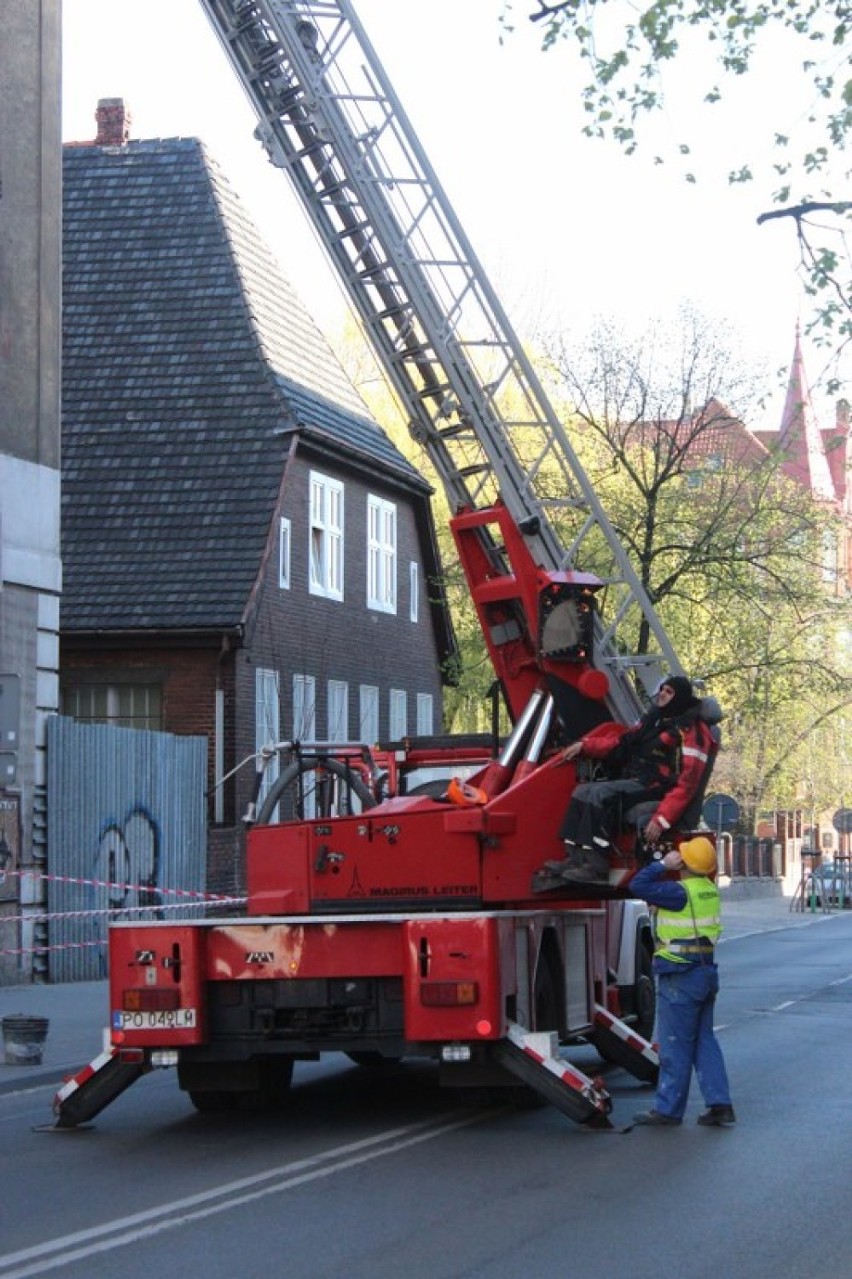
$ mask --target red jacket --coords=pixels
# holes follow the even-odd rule
[[[661,738],[677,761],[672,768],[660,767],[655,785],[666,787],[653,816],[665,830],[676,823],[698,791],[704,780],[708,766],[718,750],[718,743],[706,721],[696,712],[673,720],[660,722]],[[590,758],[604,760],[608,758],[628,731],[627,726],[614,722],[607,722],[598,726],[582,739],[583,753]],[[650,788],[655,789],[653,781]]]

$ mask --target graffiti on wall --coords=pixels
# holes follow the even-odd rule
[[[143,908],[147,918],[161,918],[160,866],[161,832],[156,818],[144,804],[133,805],[121,820],[108,819],[100,831],[92,878],[106,886],[107,902],[112,920]]]
[[[0,901],[15,900],[19,894],[17,873],[20,863],[20,795],[0,795]]]

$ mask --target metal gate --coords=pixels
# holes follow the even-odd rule
[[[203,908],[206,895],[206,829],[207,739],[79,722],[57,715],[47,722],[47,895],[46,929],[38,930],[47,952],[47,974],[51,982],[91,980],[106,976],[106,931],[110,918],[167,918],[171,912]]]

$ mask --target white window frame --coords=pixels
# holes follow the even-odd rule
[[[344,525],[344,486],[341,481],[312,470],[309,475],[310,495],[309,555],[309,590],[311,594],[338,601],[343,601]]]
[[[359,740],[371,746],[376,744],[379,740],[380,734],[380,696],[378,687],[361,684],[359,690]]]
[[[409,575],[409,618],[412,623],[417,623],[419,619],[419,564],[415,561],[411,561]]]
[[[327,722],[328,742],[345,743],[349,741],[349,686],[347,682],[330,678],[327,683]]]
[[[370,609],[396,614],[397,609],[397,511],[396,504],[372,494],[368,494],[367,503],[367,604]]]
[[[389,693],[389,740],[398,741],[407,736],[407,694],[405,690],[390,688]]]
[[[289,518],[281,517],[279,532],[279,589],[290,589],[291,573],[291,524]]]
[[[316,684],[314,676],[294,672],[292,681],[293,695],[293,714],[292,735],[293,739],[302,742],[311,743],[316,741]]]
[[[434,731],[434,706],[432,694],[422,693],[416,693],[416,736],[431,736]]]
[[[280,739],[280,688],[278,672],[270,668],[255,667],[255,748],[258,752],[264,747],[277,743]],[[279,773],[279,757],[275,753],[266,763],[257,800],[259,807]]]
[[[79,684],[63,690],[63,713],[81,722],[98,722],[153,731],[161,731],[163,727],[163,703],[162,688],[159,683]]]

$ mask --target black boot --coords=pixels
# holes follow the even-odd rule
[[[582,864],[578,867],[570,867],[560,872],[560,876],[564,881],[574,883],[584,883],[609,885],[609,859],[605,853],[598,848],[584,851]]]
[[[584,859],[588,855],[588,851],[565,839],[564,843],[566,858],[559,860],[549,860],[544,863],[544,869],[552,874],[560,875],[564,872],[571,869],[581,869]]]

